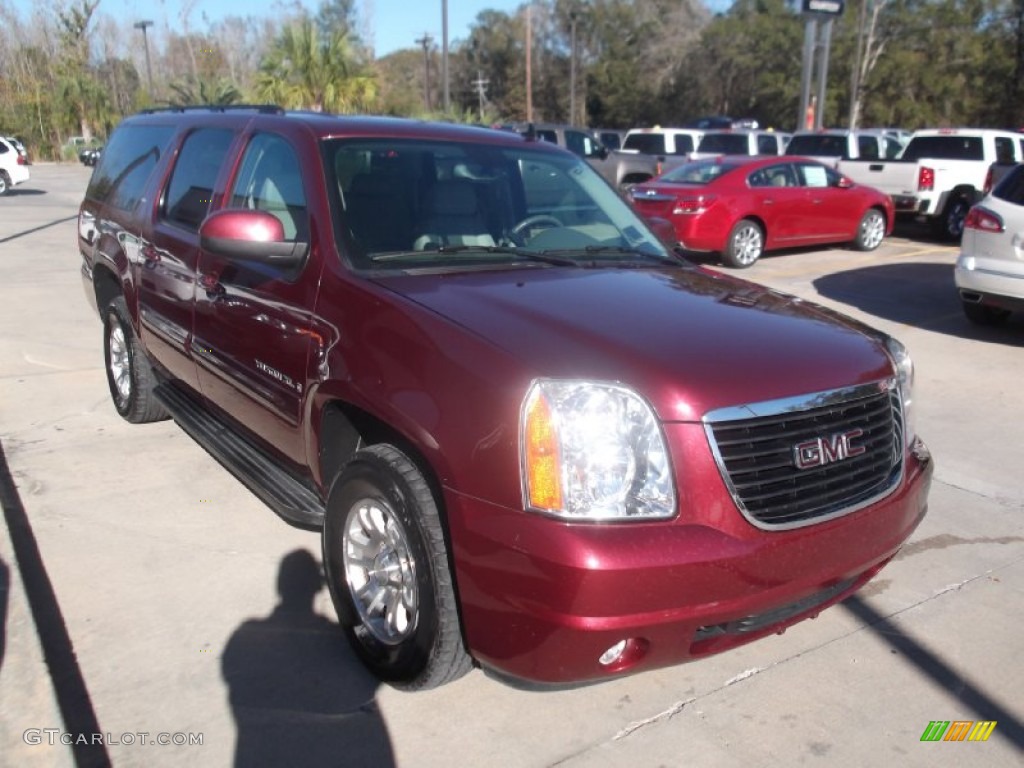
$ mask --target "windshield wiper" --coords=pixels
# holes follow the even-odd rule
[[[546,255],[576,253],[581,253],[590,256],[598,256],[610,254],[634,256],[659,263],[678,265],[682,260],[672,255],[663,255],[633,247],[623,246],[597,245],[588,245],[582,248],[553,250],[540,252]],[[596,259],[587,262],[587,266],[596,266],[600,263]],[[624,265],[620,260],[619,265]],[[631,265],[636,266],[635,261]]]
[[[551,255],[546,252],[539,252],[507,246],[487,245],[464,245],[441,246],[420,251],[406,251],[371,254],[370,259],[375,262],[393,261],[414,258],[428,261],[433,254],[452,254],[472,252],[480,252],[491,254],[509,255],[524,261],[532,261],[551,265],[576,267],[580,266],[578,262],[572,259]]]

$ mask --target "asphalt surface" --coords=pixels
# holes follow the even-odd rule
[[[765,258],[743,276],[844,311],[896,335],[909,347],[917,365],[916,424],[937,460],[929,514],[901,554],[859,595],[784,633],[704,661],[574,690],[536,693],[514,689],[477,671],[440,690],[409,695],[376,683],[351,655],[337,629],[328,596],[308,577],[318,564],[319,537],[283,523],[171,422],[134,427],[120,420],[110,403],[102,365],[101,326],[81,292],[74,217],[90,171],[80,166],[32,167],[32,180],[0,200],[0,490],[6,526],[0,537],[0,766],[423,766],[593,767],[958,765],[1019,766],[1024,752],[1024,407],[1024,318],[994,330],[978,330],[962,317],[951,277],[956,251],[907,228],[868,255],[842,249],[791,251]],[[921,742],[930,721],[997,721],[987,742]],[[85,733],[91,743],[68,745],[70,731]]]

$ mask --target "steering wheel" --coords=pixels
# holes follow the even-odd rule
[[[556,227],[560,228],[565,226],[559,219],[549,214],[537,214],[525,218],[517,223],[509,232],[509,237],[515,242],[520,245],[525,245],[524,233],[538,227],[544,226],[545,228]]]

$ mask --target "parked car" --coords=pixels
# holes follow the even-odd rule
[[[965,315],[973,322],[981,324],[996,324],[1005,321],[1013,311],[1024,311],[1024,164],[1013,165],[987,196],[971,208],[965,219],[960,251],[955,270],[955,279]]]
[[[648,219],[661,218],[671,222],[677,242],[686,250],[717,252],[728,267],[745,268],[754,264],[766,250],[798,246],[849,242],[861,250],[874,250],[891,231],[894,219],[893,206],[888,197],[873,188],[857,185],[816,160],[793,157],[758,157],[728,156],[690,162],[632,190],[631,196],[635,209]]]
[[[13,146],[18,153],[24,160],[26,165],[31,165],[31,160],[27,148],[21,140],[15,137],[9,136],[4,137],[0,137],[4,139],[12,146]]]
[[[823,163],[835,166],[838,160],[861,160],[876,161],[897,158],[902,150],[903,144],[895,135],[877,130],[851,130],[834,129],[814,131],[798,131],[794,133],[786,149],[786,154],[813,158]]]
[[[182,109],[129,117],[114,131],[86,190],[77,225],[84,289],[103,322],[103,362],[114,410],[132,424],[172,417],[284,519],[320,529],[326,578],[343,633],[370,670],[401,688],[422,689],[452,681],[477,664],[508,678],[551,684],[604,680],[707,656],[776,633],[854,593],[892,559],[926,513],[932,463],[914,428],[911,360],[899,341],[834,312],[691,264],[674,254],[585,160],[535,135],[420,121],[285,112],[271,107]],[[126,457],[97,480],[131,494],[134,464],[153,470],[159,456]]]
[[[704,131],[695,129],[655,127],[651,128],[634,128],[627,132],[623,145],[623,150],[654,156],[659,156],[666,158],[672,156],[687,156],[696,149],[703,135]]]
[[[0,138],[0,196],[6,194],[15,186],[29,180],[30,176],[27,160],[7,138]]]
[[[784,153],[790,136],[788,133],[760,130],[714,130],[706,132],[695,150],[688,158],[693,160],[722,155],[769,156],[776,156]]]
[[[622,149],[622,145],[626,135],[626,131],[611,129],[607,129],[595,128],[593,131],[601,143],[610,150],[618,150]]]
[[[945,128],[916,131],[895,161],[865,160],[843,160],[836,163],[837,170],[855,181],[876,187],[891,197],[898,214],[910,215],[930,223],[936,235],[951,241],[958,241],[962,234],[965,218],[971,206],[981,199],[993,163],[1020,162],[1024,157],[1024,136],[1015,132],[970,128]],[[794,151],[792,141],[788,151]]]
[[[663,165],[656,159],[616,150],[609,150],[591,130],[566,125],[552,124],[521,123],[512,125],[511,129],[525,136],[531,136],[566,149],[584,159],[619,191],[625,194],[632,185],[652,178],[662,172]]]
[[[97,146],[95,147],[88,147],[80,151],[79,155],[79,159],[82,164],[90,167],[95,166],[102,152],[103,148],[102,146]]]

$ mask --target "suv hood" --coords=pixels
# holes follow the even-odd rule
[[[632,387],[649,400],[663,421],[695,421],[711,409],[822,391],[884,379],[893,373],[880,333],[823,307],[702,268],[671,267],[650,269],[578,268],[546,268],[437,275],[410,275],[376,278],[376,282],[483,338],[522,361],[530,377],[582,378],[618,382]]]

